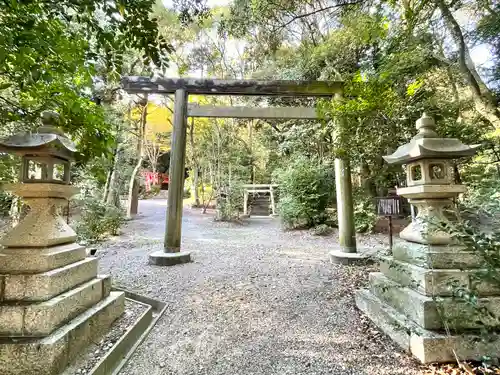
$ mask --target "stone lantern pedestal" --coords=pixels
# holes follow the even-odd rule
[[[475,154],[476,146],[466,146],[456,139],[438,138],[433,119],[424,115],[417,123],[418,134],[407,144],[401,147],[392,155],[383,158],[390,163],[406,164],[407,187],[398,189],[398,194],[408,198],[418,209],[418,215],[410,225],[401,232],[399,241],[395,241],[391,255],[381,258],[380,272],[369,274],[369,289],[356,291],[355,297],[358,308],[371,318],[374,323],[402,347],[424,363],[480,359],[484,356],[497,357],[500,352],[500,338],[486,342],[481,340],[475,309],[466,303],[452,297],[454,285],[469,287],[477,280],[475,275],[482,271],[483,261],[480,256],[454,243],[447,233],[433,230],[432,222],[436,220],[447,220],[445,210],[452,208],[454,198],[466,190],[464,186],[454,184],[448,159]],[[480,296],[479,303],[496,315],[500,316],[500,288],[483,282],[476,286]]]
[[[124,311],[125,296],[123,292],[111,292],[110,277],[98,275],[98,266],[96,258],[86,256],[86,249],[75,242],[77,236],[60,215],[60,210],[77,191],[74,187],[63,182],[57,183],[43,179],[30,182],[6,185],[5,189],[21,197],[30,208],[28,215],[0,241],[0,296],[0,373],[7,375],[58,375],[90,343],[97,340]],[[60,135],[45,133],[21,136],[14,139],[14,144],[7,140],[0,143],[2,150],[23,154],[44,154],[45,158],[50,157],[52,147],[58,150],[66,150],[70,156],[72,151],[67,138],[59,140]],[[33,137],[39,141],[33,143]]]

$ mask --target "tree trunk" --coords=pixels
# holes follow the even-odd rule
[[[137,178],[136,178],[143,161],[142,154],[138,159],[131,176],[129,184],[128,200],[127,213],[127,217],[130,218],[137,214],[138,204],[138,195],[139,191]]]
[[[497,107],[493,94],[481,80],[477,72],[473,63],[460,26],[454,17],[451,11],[444,0],[434,0],[439,8],[458,50],[458,59],[460,71],[466,80],[472,95],[476,109],[481,116],[492,124],[496,129],[500,129],[500,113]]]
[[[113,167],[109,182],[108,192],[106,198],[106,203],[118,207],[120,206],[120,201],[117,190],[116,185],[117,176],[117,172],[118,156],[115,156],[115,161],[114,159]]]
[[[248,141],[248,145],[251,161],[251,170],[250,183],[253,184],[255,183],[255,167],[253,151],[253,120],[249,120],[247,124]]]
[[[137,162],[133,170],[129,183],[128,201],[127,210],[127,217],[131,218],[138,213],[138,202],[139,184],[137,180],[137,175],[144,159],[144,140],[145,130],[147,119],[147,108],[148,100],[147,102],[147,95],[143,103],[144,105],[142,109],[141,116],[138,128],[137,141]]]
[[[106,202],[109,194],[109,188],[111,179],[113,172],[113,167],[112,167],[107,171],[106,181],[103,192],[101,200],[103,203]]]
[[[117,148],[115,148],[113,152],[111,168],[109,170],[107,174],[107,177],[102,198],[102,202],[107,203],[110,201],[110,197],[112,190],[114,186],[114,182],[116,173],[115,174],[117,163],[118,145]]]
[[[193,169],[192,191],[193,192],[194,202],[194,207],[199,207],[200,205],[200,201],[198,192],[199,180],[199,170],[197,166],[196,165]]]
[[[190,144],[192,152],[193,173],[192,186],[192,192],[194,200],[194,207],[200,207],[200,201],[198,193],[198,176],[199,174],[198,159],[195,147],[194,136],[194,118],[191,119],[190,134]]]
[[[361,181],[361,186],[364,191],[372,197],[376,197],[377,195],[377,190],[372,178],[369,166],[366,162],[367,161],[363,161],[362,160],[360,169]]]

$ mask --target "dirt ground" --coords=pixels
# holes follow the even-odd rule
[[[277,219],[252,217],[241,225],[214,222],[211,214],[203,215],[200,210],[184,209],[182,250],[192,252],[193,263],[164,268],[148,265],[148,253],[162,248],[165,223],[166,202],[162,200],[140,201],[138,217],[126,225],[122,235],[107,242],[99,250],[101,272],[111,274],[116,285],[167,302],[169,309],[136,352],[123,372],[124,375],[195,374],[261,375],[270,374],[422,374],[419,365],[378,331],[355,307],[351,292],[365,283],[369,268],[332,265],[328,259],[328,252],[337,247],[336,236],[316,237],[305,231],[283,232]],[[360,237],[361,246],[380,247],[386,236],[382,236]]]

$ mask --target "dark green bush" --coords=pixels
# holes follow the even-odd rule
[[[123,210],[112,205],[107,205],[96,199],[86,199],[81,209],[81,215],[76,224],[76,230],[79,241],[88,244],[97,243],[102,241],[109,235],[118,235],[120,227],[122,226],[125,220],[125,214]]]
[[[375,226],[377,219],[376,211],[374,203],[372,198],[368,196],[361,191],[356,190],[353,195],[354,215],[354,221],[356,232],[361,233],[371,232]]]
[[[232,181],[231,184],[223,187],[218,190],[218,195],[216,201],[216,220],[221,221],[234,221],[239,219],[240,212],[243,210],[243,192],[244,194],[243,184],[239,181]]]
[[[274,177],[274,182],[279,184],[279,192],[280,200],[278,206],[280,215],[285,227],[292,229],[306,228],[310,228],[323,223],[328,220],[328,215],[326,209],[332,200],[335,188],[334,175],[333,168],[327,164],[323,164],[316,160],[304,158],[298,158],[288,166],[276,171]]]
[[[0,190],[0,216],[4,217],[9,215],[11,207],[13,200],[13,195],[2,190]]]

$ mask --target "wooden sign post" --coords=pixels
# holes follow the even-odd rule
[[[400,217],[404,216],[403,210],[403,206],[404,202],[402,197],[396,196],[390,196],[386,197],[380,197],[376,198],[376,207],[378,216],[384,216],[388,218],[389,224],[389,247],[392,251],[393,243],[393,232],[392,219],[395,217]]]

